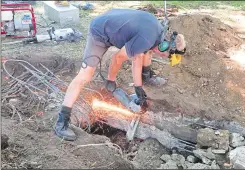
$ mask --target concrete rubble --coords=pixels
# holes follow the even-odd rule
[[[207,152],[201,149],[196,149],[198,150],[194,150],[193,152],[195,156],[201,160],[203,160],[201,161],[205,164],[209,164],[207,165],[211,164],[211,158],[212,160],[215,159],[215,156],[207,153]]]
[[[210,166],[209,166],[205,164],[199,163],[197,163],[192,166],[187,169],[211,169]]]
[[[222,149],[214,149],[211,151],[215,154],[225,154],[226,152],[226,150]]]
[[[185,162],[185,157],[179,154],[172,154],[171,157],[172,160],[176,162],[178,166],[182,166]]]
[[[237,133],[232,133],[230,136],[230,146],[234,147],[245,146],[245,140],[243,136]]]
[[[198,146],[199,144],[201,148],[204,147],[211,147],[213,149],[221,149],[227,151],[229,147],[229,131],[227,130],[223,130],[215,131],[212,129],[209,128],[199,129],[197,136],[197,140]]]
[[[171,156],[166,154],[163,155],[159,158],[165,162],[169,162],[167,161],[171,160]]]
[[[171,160],[167,161],[165,164],[161,164],[160,170],[161,169],[178,169],[177,163],[175,161]]]
[[[195,164],[187,161],[186,160],[182,166],[183,169],[187,169],[193,166]]]
[[[183,155],[174,153],[172,155],[164,154],[161,156],[161,160],[163,160],[163,164],[157,169],[220,169],[220,167],[217,163],[215,159],[215,155],[211,152],[211,148],[209,152],[203,151],[205,150],[198,149],[193,152],[196,153],[197,157],[192,155],[189,155],[185,158]],[[202,161],[205,160],[204,162]]]
[[[220,169],[219,165],[217,164],[215,160],[211,163],[211,167],[210,165],[211,169]]]
[[[237,147],[237,148],[231,151],[230,150],[229,156],[228,154],[230,160],[232,164],[234,169],[245,169],[245,146],[240,146],[242,147]]]
[[[205,128],[206,129],[201,129],[198,131],[197,138],[197,143],[202,147],[214,147],[215,149],[216,145],[216,142],[217,138],[213,129]]]
[[[237,133],[231,133],[227,130],[214,130],[210,128],[203,128],[197,130],[197,138],[196,142],[191,147],[191,152],[187,152],[175,150],[165,146],[163,142],[159,141],[159,138],[155,138],[156,141],[152,139],[150,140],[148,139],[143,142],[139,148],[141,148],[136,155],[134,161],[136,165],[141,165],[136,168],[146,168],[169,169],[222,169],[245,168],[245,156],[244,135]],[[160,148],[161,144],[164,148]],[[166,148],[167,150],[163,149]]]
[[[187,161],[191,163],[196,163],[198,159],[194,156],[190,155],[187,157]]]
[[[163,154],[160,158],[162,162],[161,166],[157,169],[225,169],[231,169],[236,168],[245,169],[245,153],[244,138],[241,134],[235,133],[231,133],[227,130],[215,130],[208,128],[204,129],[199,129],[197,136],[197,143],[196,147],[193,151],[193,154],[185,155],[178,154],[175,152],[171,154]]]

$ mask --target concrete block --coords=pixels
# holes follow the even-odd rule
[[[195,163],[199,160],[194,156],[190,155],[187,157],[187,161],[189,161],[191,163]]]
[[[245,140],[243,136],[237,133],[232,133],[230,136],[230,145],[233,147],[245,146]]]
[[[54,1],[43,1],[44,7],[44,14],[50,19],[57,22],[58,23],[62,26],[69,25],[75,25],[79,23],[80,22],[79,13],[79,9],[72,5],[63,7],[57,6],[54,3]]]
[[[245,146],[240,146],[242,147],[237,147],[237,148],[231,151],[230,150],[229,157],[229,158],[232,164],[233,164],[233,168],[236,169],[245,169]]]

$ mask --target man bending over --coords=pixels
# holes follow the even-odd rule
[[[70,116],[72,108],[85,84],[91,81],[93,75],[100,60],[109,47],[114,46],[120,49],[117,53],[112,56],[112,60],[109,69],[108,76],[106,82],[106,89],[112,93],[116,86],[115,82],[117,74],[121,67],[124,61],[131,59],[132,61],[132,71],[134,86],[136,94],[139,99],[139,104],[142,106],[146,105],[146,94],[142,87],[142,83],[146,83],[159,86],[165,83],[164,79],[156,76],[151,69],[151,57],[153,52],[156,53],[162,57],[169,57],[169,49],[163,41],[167,42],[163,34],[163,27],[156,17],[149,13],[144,11],[127,9],[113,9],[97,17],[91,21],[82,65],[87,66],[81,68],[77,76],[72,81],[68,87],[57,121],[54,128],[56,135],[66,140],[70,140],[72,141],[76,139],[76,135],[69,127]],[[177,51],[183,51],[185,48],[185,43],[184,38],[181,34],[177,34],[175,42]]]

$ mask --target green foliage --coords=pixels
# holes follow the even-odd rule
[[[228,7],[232,7],[236,10],[245,10],[245,1],[187,1],[181,0],[183,1],[167,1],[167,5],[174,5],[179,8],[192,9],[210,8],[213,9],[224,9]],[[147,4],[151,4],[157,6],[164,6],[164,1],[144,1],[143,3]]]

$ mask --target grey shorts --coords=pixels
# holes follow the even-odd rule
[[[84,63],[91,67],[96,67],[99,63],[103,56],[110,46],[109,46],[104,43],[100,41],[99,41],[97,37],[93,35],[89,32],[87,37],[85,50],[84,53],[83,61]]]

